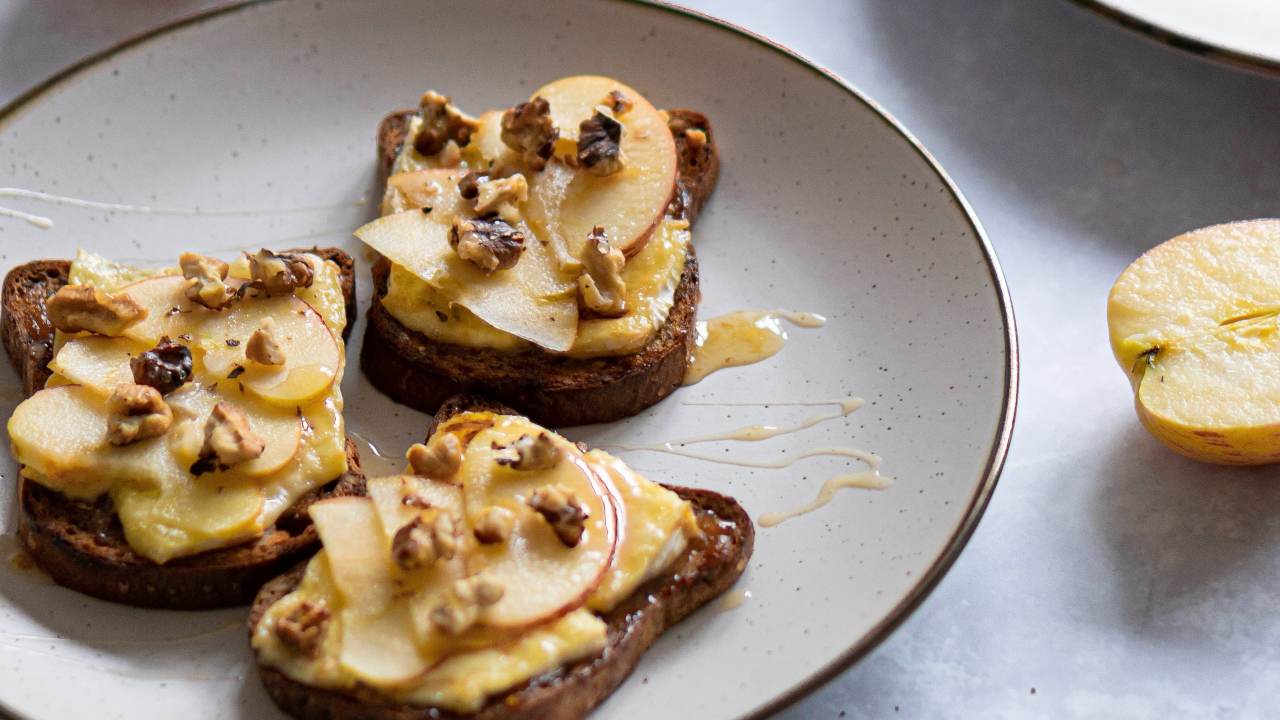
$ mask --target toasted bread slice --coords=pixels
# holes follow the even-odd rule
[[[697,258],[691,248],[668,318],[648,345],[633,355],[590,359],[571,358],[537,349],[514,353],[437,342],[402,325],[385,310],[379,300],[386,294],[390,265],[384,258],[374,265],[374,290],[361,358],[362,369],[373,385],[396,401],[432,414],[446,398],[461,393],[482,392],[518,408],[535,422],[555,427],[605,422],[631,416],[663,399],[680,385],[694,347],[696,311],[700,296]],[[692,110],[669,110],[679,160],[677,181],[669,213],[694,220],[714,189],[719,173],[719,157],[707,118]],[[379,174],[387,176],[403,144],[412,110],[388,114],[378,129]],[[707,135],[707,143],[694,150],[684,137],[684,129],[700,129]]]
[[[705,540],[694,544],[661,575],[644,584],[603,617],[608,626],[606,647],[598,654],[529,681],[492,698],[476,714],[460,715],[437,708],[395,704],[365,687],[346,692],[316,688],[298,682],[272,668],[258,665],[266,690],[281,709],[302,720],[446,720],[464,718],[480,720],[566,720],[580,718],[606,699],[626,678],[659,635],[728,589],[743,572],[753,550],[754,528],[744,509],[733,499],[708,490],[666,486],[692,504]],[[252,605],[249,620],[250,633],[273,603],[291,591],[301,579],[305,566],[300,566],[265,585]],[[428,430],[456,414],[476,410],[513,413],[508,407],[475,396],[458,396],[444,402]]]
[[[287,511],[267,533],[248,543],[180,558],[161,565],[135,554],[125,541],[122,526],[107,496],[93,503],[73,500],[28,480],[19,478],[19,536],[30,557],[59,584],[105,600],[146,607],[194,610],[247,604],[262,584],[313,552],[319,539],[305,511],[308,504],[327,496],[362,493],[364,479],[356,446],[347,440],[348,472],[309,494]],[[45,300],[68,282],[69,260],[43,260],[15,267],[5,278],[0,299],[0,335],[11,360],[21,377],[27,397],[42,389],[51,374],[47,366],[52,359],[54,330],[45,313]],[[355,317],[355,277],[353,260],[341,249],[306,249],[339,266],[348,322],[344,340]]]

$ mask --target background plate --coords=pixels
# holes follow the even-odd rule
[[[884,492],[845,491],[825,510],[759,533],[756,555],[740,586],[752,595],[733,612],[709,608],[664,637],[597,717],[632,717],[663,699],[671,717],[738,716],[784,703],[854,659],[901,621],[949,566],[982,512],[1007,449],[1017,381],[1012,315],[995,258],[961,197],[918,145],[871,103],[832,77],[749,35],[662,8],[616,2],[439,5],[404,1],[341,4],[283,0],[210,15],[109,53],[29,95],[0,119],[0,164],[12,185],[107,201],[205,209],[201,216],[112,213],[5,199],[0,205],[54,217],[52,230],[0,219],[0,264],[71,255],[81,245],[120,259],[158,262],[189,248],[224,254],[259,245],[340,244],[361,255],[349,232],[370,215],[373,178],[373,129],[385,111],[412,104],[422,89],[435,86],[470,110],[509,105],[546,80],[583,71],[611,74],[638,88],[659,106],[700,108],[713,119],[725,159],[721,185],[694,233],[703,270],[703,317],[745,307],[783,307],[824,313],[831,321],[823,331],[796,331],[787,350],[767,363],[714,376],[630,421],[568,433],[592,443],[659,441],[754,423],[787,424],[823,408],[718,406],[691,403],[798,402],[862,396],[868,405],[847,419],[753,446],[709,446],[708,453],[768,459],[841,443],[880,452],[896,485]],[[50,585],[35,574],[0,570],[0,703],[32,717],[98,716],[270,717],[270,707],[249,662],[240,611],[165,613],[110,606]],[[698,484],[734,494],[754,515],[804,504],[841,465],[812,459],[783,470],[750,470],[653,454],[627,453],[627,460],[653,478]],[[394,405],[368,387],[353,363],[344,382],[350,429],[394,457],[422,432],[423,416]],[[20,399],[15,377],[5,372],[0,385],[6,415]],[[206,211],[317,207],[322,209],[234,215]],[[3,532],[13,533],[12,489],[5,487]],[[373,472],[395,464],[365,454]],[[348,357],[356,358],[362,327],[357,325]],[[17,470],[6,456],[0,469],[10,479]]]
[[[1155,39],[1203,56],[1271,72],[1280,72],[1280,5],[1270,0],[1217,0],[1211,3],[1200,0],[1076,0],[1082,4],[1095,10]]]

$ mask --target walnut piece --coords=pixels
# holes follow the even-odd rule
[[[120,446],[163,435],[169,430],[173,421],[172,412],[159,391],[147,385],[127,384],[116,385],[107,401],[108,419],[107,439],[110,444]]]
[[[434,509],[424,511],[397,531],[393,538],[391,552],[393,562],[406,572],[432,565],[440,558],[451,559],[457,552],[460,541],[460,527],[450,513]]]
[[[247,419],[241,411],[228,403],[219,401],[214,407],[205,425],[204,441],[196,461],[189,471],[196,476],[214,470],[225,470],[237,464],[258,458],[265,451],[265,440],[251,430]]]
[[[268,317],[263,319],[258,328],[252,333],[245,347],[245,355],[248,360],[264,365],[270,365],[275,366],[284,365],[286,360],[285,354],[277,341],[277,328],[273,318]]]
[[[576,547],[580,541],[585,528],[585,521],[589,516],[585,507],[572,491],[562,485],[557,484],[540,487],[534,490],[525,503],[535,510],[548,522],[559,539],[566,547]]]
[[[457,473],[463,460],[463,446],[454,434],[446,432],[434,435],[426,444],[416,443],[409,448],[406,457],[414,474],[446,481]]]
[[[162,395],[166,395],[184,384],[190,379],[193,369],[192,355],[189,349],[165,336],[156,346],[130,359],[130,366],[135,384],[153,387]]]
[[[520,154],[523,160],[536,172],[544,169],[547,161],[552,155],[555,140],[560,134],[551,117],[549,102],[541,95],[505,111],[501,120],[501,139],[503,143]]]
[[[414,149],[422,156],[431,156],[443,151],[451,140],[457,148],[468,146],[472,135],[479,127],[479,123],[456,108],[448,97],[429,89],[420,99],[420,108],[423,119],[419,130],[413,140]]]
[[[523,434],[508,447],[516,452],[516,458],[499,458],[496,463],[520,471],[530,471],[550,469],[558,463],[561,457],[561,451],[548,433],[542,432],[535,435]],[[493,449],[503,449],[498,446]]]
[[[314,602],[307,600],[300,603],[287,614],[278,620],[275,626],[275,632],[280,641],[293,651],[309,657],[315,657],[320,647],[320,644],[330,613],[323,601]]]
[[[243,287],[252,288],[270,297],[293,294],[297,289],[310,287],[314,280],[314,271],[312,265],[303,255],[291,253],[277,254],[262,248],[258,253],[248,256],[252,281]]]
[[[493,544],[503,542],[509,539],[514,530],[515,514],[508,509],[492,505],[481,512],[474,526],[473,533],[477,540],[483,544]]]
[[[459,257],[476,265],[486,274],[512,267],[517,263],[524,249],[524,234],[499,218],[455,218],[450,230],[449,241]]]
[[[513,224],[519,221],[521,215],[517,204],[528,200],[528,184],[523,174],[517,173],[507,178],[481,180],[477,183],[474,209],[478,215],[485,216],[494,213],[505,222]]]
[[[609,108],[615,116],[620,116],[630,111],[634,106],[634,102],[619,90],[615,89],[610,92],[605,98],[602,104]]]
[[[611,247],[601,226],[595,226],[588,236],[582,257],[583,273],[578,279],[578,287],[582,305],[596,314],[605,317],[618,317],[625,314],[627,310],[625,299],[626,285],[622,277],[622,271],[625,265],[625,257],[621,251]]]
[[[622,125],[607,113],[603,107],[597,107],[596,112],[589,118],[580,122],[577,157],[578,164],[594,175],[602,177],[612,175],[624,168],[624,158],[621,147]]]
[[[181,272],[186,281],[184,288],[185,295],[190,301],[213,310],[221,310],[231,304],[236,296],[235,292],[225,281],[228,275],[229,267],[226,262],[191,252],[185,252],[180,255],[179,261]]]
[[[46,301],[45,309],[50,321],[56,329],[65,332],[89,332],[107,336],[118,336],[127,328],[148,316],[148,310],[127,294],[111,294],[100,291],[91,285],[65,285]]]
[[[502,584],[483,575],[476,575],[471,577],[455,581],[446,600],[431,611],[429,618],[440,629],[450,635],[459,635],[474,625],[479,618],[481,610],[498,602],[506,592]]]

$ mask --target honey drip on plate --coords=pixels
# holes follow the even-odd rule
[[[822,487],[817,497],[808,504],[788,511],[768,513],[760,516],[757,522],[762,527],[772,527],[795,517],[809,513],[826,505],[841,488],[855,488],[882,490],[891,486],[892,480],[880,474],[881,457],[874,453],[849,447],[830,447],[811,450],[771,460],[746,460],[716,455],[706,455],[684,449],[685,445],[726,441],[756,442],[804,430],[825,422],[846,417],[863,406],[864,402],[861,398],[847,398],[839,401],[767,403],[748,402],[742,403],[686,402],[687,405],[728,406],[784,406],[839,405],[839,411],[815,415],[792,426],[751,425],[724,432],[643,445],[614,444],[606,446],[623,451],[640,451],[664,453],[712,463],[744,467],[775,469],[785,468],[805,459],[822,456],[847,458],[861,462],[867,469],[861,472],[842,474],[829,479]]]
[[[745,310],[725,314],[696,324],[695,348],[681,384],[686,386],[695,384],[710,374],[725,368],[757,363],[771,357],[783,348],[788,338],[783,321],[804,328],[821,328],[827,320],[819,314],[779,310]]]
[[[733,610],[742,606],[746,601],[752,597],[750,590],[743,589],[739,590],[729,590],[718,603],[717,607],[719,611],[724,612]]]

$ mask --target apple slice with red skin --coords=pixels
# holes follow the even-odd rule
[[[468,572],[473,574],[482,572],[505,587],[504,597],[481,616],[484,624],[496,628],[518,628],[552,620],[580,607],[600,582],[609,567],[618,541],[619,516],[623,507],[608,481],[591,468],[578,448],[566,440],[520,418],[501,417],[494,426],[478,432],[467,446],[459,476],[462,480],[464,505],[471,528],[488,507],[502,507],[514,513],[516,520],[512,535],[502,543],[478,544],[468,556]],[[588,515],[582,536],[576,547],[565,546],[545,519],[525,503],[534,490],[547,485],[561,485],[573,492],[586,508]],[[520,471],[496,462],[512,454],[505,448],[523,434],[534,434],[546,431],[562,453],[557,466],[546,470]]]
[[[678,167],[676,146],[663,114],[633,88],[609,77],[580,75],[559,79],[536,90],[532,97],[545,97],[560,137],[556,148],[566,147],[578,139],[580,123],[592,117],[598,105],[607,105],[610,92],[619,91],[633,106],[614,117],[622,126],[621,148],[624,158],[623,170],[600,178],[581,168],[572,170],[557,158],[549,163],[546,170],[529,174],[530,199],[526,209],[531,223],[542,232],[562,238],[572,256],[579,257],[593,226],[602,226],[611,245],[630,257],[641,249],[665,214],[675,188]]]

